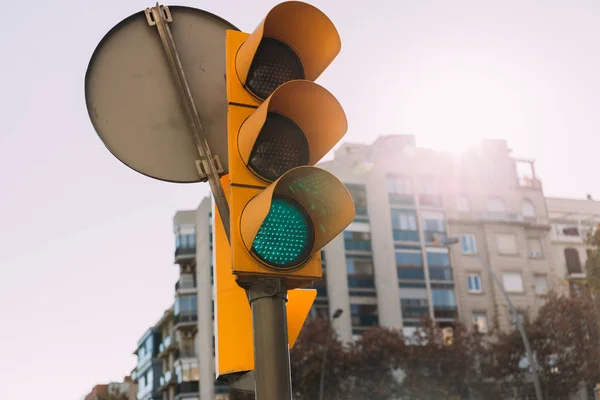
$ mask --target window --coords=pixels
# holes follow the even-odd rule
[[[350,193],[354,203],[357,217],[363,216],[367,216],[367,198],[366,189],[365,185],[361,184],[345,184],[345,185]]]
[[[547,294],[548,292],[548,286],[547,277],[543,275],[537,275],[534,277],[535,293],[538,294]]]
[[[388,199],[390,204],[400,204],[414,206],[415,202],[412,187],[412,183],[410,178],[392,175],[387,175],[387,185]]]
[[[495,212],[505,212],[505,208],[504,203],[501,198],[491,198],[488,200],[487,207],[488,211]]]
[[[445,219],[443,213],[435,212],[421,212],[422,217],[425,231],[438,232],[445,232]]]
[[[522,204],[522,212],[523,216],[528,217],[535,217],[535,208],[533,204],[530,200],[525,199]]]
[[[522,278],[520,273],[514,272],[504,272],[503,275],[503,282],[504,288],[507,292],[511,292],[516,293],[524,291],[523,286]]]
[[[460,236],[462,253],[465,254],[475,254],[477,253],[477,249],[475,235],[471,234],[465,234]]]
[[[496,234],[496,240],[497,250],[499,254],[517,254],[517,249],[516,238],[514,234]]]
[[[379,324],[378,323],[378,316],[377,305],[371,304],[351,304],[350,306],[352,326],[357,327],[367,327]]]
[[[427,194],[434,195],[438,193],[438,189],[437,182],[434,178],[422,177],[419,181],[419,193],[423,194]]]
[[[450,264],[448,251],[447,250],[439,252],[427,251],[427,261],[429,266],[449,266]]]
[[[432,298],[434,307],[456,307],[456,301],[453,288],[434,288],[432,284]]]
[[[371,256],[349,256],[346,261],[347,272],[348,276],[348,286],[351,288],[374,288],[373,262]]]
[[[409,210],[399,211],[392,210],[391,214],[393,233],[394,240],[401,241],[412,241],[419,242],[419,236],[417,223],[416,212]]]
[[[387,178],[387,189],[388,193],[409,194],[413,194],[412,187],[412,183],[410,178],[390,175]]]
[[[344,231],[344,241],[346,250],[352,250],[371,251],[371,238],[369,232],[362,232]]]
[[[529,258],[541,258],[543,254],[540,240],[536,238],[529,238],[528,241],[528,252]]]
[[[468,274],[467,276],[468,292],[471,293],[480,293],[484,290],[482,290],[481,276],[478,274]]]
[[[346,263],[347,269],[347,273],[351,275],[373,275],[373,264],[371,256],[365,257],[352,256],[347,258]]]
[[[580,274],[583,272],[579,255],[579,252],[574,248],[565,248],[564,252],[567,265],[567,270],[569,274]]]
[[[473,324],[479,333],[487,333],[488,331],[488,323],[487,316],[485,312],[473,312],[472,319]]]
[[[397,266],[422,266],[423,264],[422,256],[421,252],[417,251],[396,251],[396,262]]]
[[[197,314],[197,295],[189,295],[185,296],[177,297],[174,306],[174,315],[185,314]]]
[[[457,199],[457,210],[460,212],[469,212],[470,210],[470,203],[468,198],[464,195],[460,195]]]

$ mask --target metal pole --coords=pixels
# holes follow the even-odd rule
[[[283,282],[278,279],[270,279],[266,280],[260,280],[251,284],[247,291],[252,311],[254,351],[255,390],[256,400],[292,400],[291,375],[286,312],[287,290]]]
[[[320,378],[319,400],[323,400],[324,390],[326,363],[329,348],[331,339],[331,332],[332,331],[328,330],[327,335],[325,348],[322,362]],[[337,308],[331,317],[331,321],[337,319],[343,312],[344,310]]]
[[[521,336],[526,352],[529,364],[531,366],[536,396],[536,400],[543,400],[541,386],[537,372],[537,363],[533,355],[528,337],[523,327],[522,322],[518,316],[517,310],[514,306],[503,286],[491,268],[492,267],[477,254],[478,261],[485,267],[492,278],[499,288],[505,299]]]
[[[220,182],[217,167],[208,143],[204,134],[204,130],[181,63],[173,38],[164,13],[169,11],[167,7],[157,5],[150,10],[154,19],[163,47],[171,68],[182,101],[191,123],[193,135],[200,158],[201,169],[200,174],[205,174],[210,185],[214,200],[220,215],[228,241],[230,241],[230,220],[229,209],[224,190]]]
[[[323,356],[321,372],[320,377],[319,400],[323,400],[324,390],[325,377],[326,363],[328,351],[329,348],[331,335],[330,332],[327,332],[327,336],[325,348]]]

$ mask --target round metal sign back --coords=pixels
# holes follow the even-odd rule
[[[143,10],[127,18],[115,26],[99,43],[90,61],[85,78],[85,93],[88,112],[96,132],[112,154],[129,167],[143,174],[160,180],[181,183],[202,181],[194,163],[200,158],[193,138],[192,127],[182,102],[156,27],[150,25]],[[212,154],[219,157],[225,173],[227,169],[227,107],[225,77],[225,34],[228,29],[238,30],[234,26],[213,14],[189,7],[169,6],[172,21],[169,26]]]

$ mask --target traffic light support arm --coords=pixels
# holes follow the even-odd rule
[[[207,178],[218,210],[221,218],[228,241],[230,241],[230,214],[224,190],[219,179],[219,171],[224,171],[219,161],[212,154],[193,98],[168,24],[172,19],[169,9],[156,3],[156,6],[146,10],[146,15],[149,25],[156,25],[162,44],[176,82],[180,97],[190,120],[194,139],[200,158],[196,163],[199,175]]]
[[[286,306],[287,298],[287,290],[282,280],[278,279],[264,279],[252,283],[247,290],[248,298],[251,306],[253,331],[255,376],[255,392],[257,400],[292,400],[291,374],[288,339]]]

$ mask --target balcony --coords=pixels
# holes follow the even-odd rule
[[[436,319],[457,319],[458,317],[458,312],[456,307],[446,306],[434,306],[434,315]]]
[[[511,222],[524,222],[524,218],[521,214],[513,213],[499,212],[487,211],[485,212],[481,212],[475,213],[475,219],[485,221]]]
[[[397,270],[397,275],[399,279],[418,280],[423,280],[425,279],[424,275],[424,271],[423,268],[414,268],[402,267],[398,267]]]
[[[169,386],[176,384],[176,376],[171,372],[173,371],[167,371],[160,377],[158,390],[161,391],[167,390]]]
[[[163,341],[163,342],[159,344],[159,352],[158,357],[161,358],[167,356],[169,351],[176,348],[177,347],[177,343],[172,336],[167,336]]]
[[[197,330],[197,320],[198,318],[197,313],[182,313],[174,316],[174,329],[179,329],[183,331],[193,331]]]
[[[430,244],[441,245],[447,239],[447,235],[445,231],[424,231],[424,237],[425,243]]]
[[[419,242],[420,242],[419,233],[418,231],[412,231],[394,230],[393,233],[393,239],[396,241]]]
[[[195,291],[196,289],[196,282],[193,280],[184,280],[180,279],[176,282],[175,287],[175,292],[191,291]]]
[[[396,204],[399,205],[409,205],[414,206],[415,202],[414,195],[410,194],[390,193],[388,193],[389,203],[392,205]]]
[[[378,324],[378,316],[376,315],[352,315],[351,318],[353,327],[363,327],[367,328]]]
[[[199,382],[197,381],[186,381],[188,382],[184,382],[178,383],[175,387],[175,398],[178,399],[191,394],[198,393],[199,393]]]
[[[430,280],[445,281],[453,281],[453,272],[451,267],[429,266],[429,276]]]
[[[519,187],[534,189],[540,190],[542,188],[541,181],[535,178],[533,178],[528,176],[524,176],[518,179],[518,183]]]
[[[429,315],[429,309],[428,307],[406,306],[402,306],[402,317],[404,318],[419,319],[421,318]]]
[[[177,247],[175,251],[175,261],[187,260],[188,259],[193,259],[195,258],[196,250],[195,246],[187,247],[186,247],[180,246],[182,247]]]
[[[417,197],[419,197],[419,204],[420,206],[431,207],[440,208],[442,205],[441,195],[427,194],[421,194]]]
[[[374,279],[372,275],[363,276],[355,275],[356,276],[349,275],[348,278],[348,284],[349,288],[367,288],[371,289],[375,287],[374,284]]]

